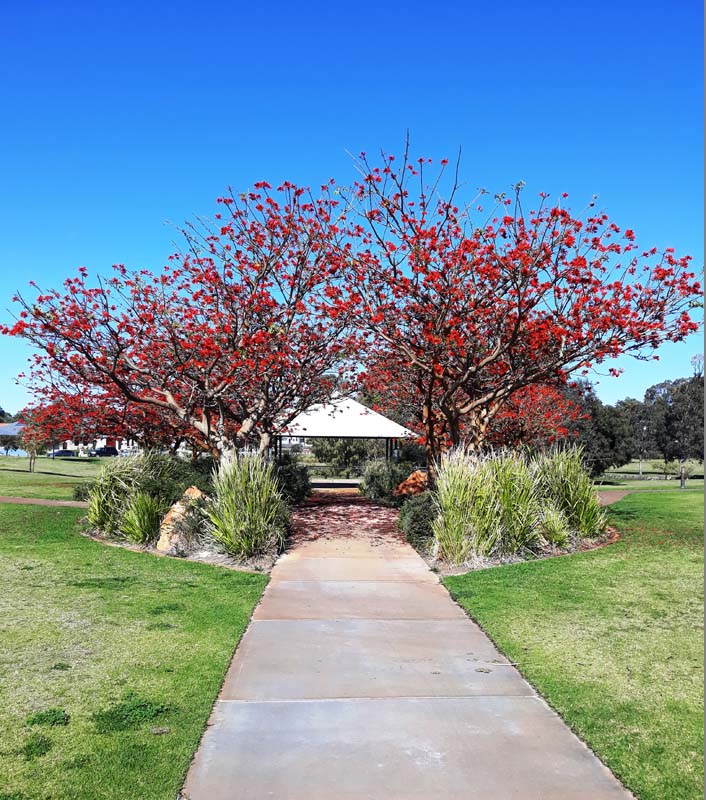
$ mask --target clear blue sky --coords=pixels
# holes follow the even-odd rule
[[[568,191],[577,210],[595,193],[615,222],[636,229],[641,243],[668,246],[695,255],[698,270],[703,264],[702,137],[702,9],[696,0],[667,4],[652,2],[455,2],[257,3],[127,2],[37,2],[5,4],[0,55],[0,271],[0,314],[6,319],[12,293],[32,279],[46,287],[57,285],[79,265],[104,273],[113,262],[158,269],[172,249],[173,223],[214,211],[214,200],[229,183],[239,190],[262,178],[317,184],[332,176],[346,183],[355,175],[346,151],[399,151],[408,128],[416,151],[437,159],[464,149],[463,174],[470,186],[500,191],[523,179],[529,193]],[[690,373],[689,357],[704,350],[700,333],[687,343],[665,349],[661,362],[628,364],[621,380],[602,378],[597,390],[604,402],[642,394],[649,384]],[[30,352],[19,341],[0,338],[0,406],[15,412],[28,397],[13,381]]]

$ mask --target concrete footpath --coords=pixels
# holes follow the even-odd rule
[[[182,796],[191,800],[360,800],[626,800],[631,797],[603,765],[534,691],[456,604],[416,552],[401,540],[395,528],[396,512],[370,505],[360,498],[331,495],[298,512],[295,546],[276,563],[270,582],[231,665],[207,729],[186,780]]]

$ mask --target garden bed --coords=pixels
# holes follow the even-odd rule
[[[433,570],[442,577],[462,575],[469,572],[516,564],[569,556],[581,552],[585,552],[605,547],[614,544],[620,540],[621,536],[620,531],[608,525],[604,534],[596,538],[583,538],[574,549],[547,548],[524,556],[519,554],[491,557],[478,557],[457,565],[442,561],[422,552],[420,554],[429,566]]]

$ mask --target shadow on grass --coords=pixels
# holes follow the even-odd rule
[[[81,478],[84,476],[74,474],[70,474],[57,472],[40,470],[35,470],[31,472],[27,469],[0,467],[0,472],[8,472],[17,473],[25,475],[45,475],[55,477]],[[84,463],[82,459],[82,463]]]

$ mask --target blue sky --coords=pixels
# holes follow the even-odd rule
[[[229,184],[240,190],[263,178],[317,185],[331,176],[345,184],[355,176],[348,152],[400,151],[408,128],[415,152],[439,159],[463,149],[462,173],[471,188],[482,186],[496,192],[524,179],[528,193],[568,191],[577,210],[595,193],[616,223],[636,229],[640,242],[693,254],[699,271],[703,265],[702,11],[700,3],[594,2],[590,4],[552,3],[399,2],[226,4],[170,2],[135,3],[130,0],[119,5],[81,2],[8,4],[4,9],[0,91],[0,272],[0,315],[7,320],[13,292],[33,279],[48,288],[84,264],[93,273],[107,271],[113,262],[158,269],[172,249],[175,223],[214,211],[215,200]],[[605,402],[642,394],[654,382],[690,374],[689,358],[703,349],[701,333],[682,344],[664,348],[660,362],[621,361],[626,373],[619,379],[601,378],[596,390]],[[19,341],[0,338],[0,406],[15,412],[28,397],[13,381],[30,352]]]

